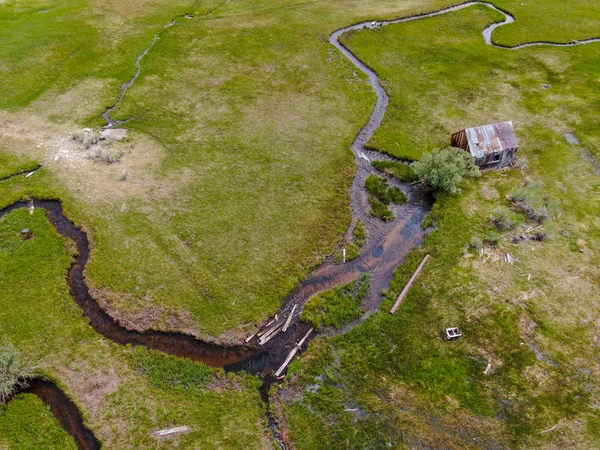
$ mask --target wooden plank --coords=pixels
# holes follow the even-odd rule
[[[275,373],[275,377],[279,377],[281,374],[285,369],[289,363],[291,361],[298,351],[298,346],[295,346],[291,351],[284,362]]]
[[[162,430],[156,432],[156,435],[161,437],[175,434],[179,434],[185,432],[190,431],[190,428],[187,426],[182,426],[174,428],[170,429]]]
[[[261,337],[262,336],[270,330],[268,327],[276,322],[275,319],[273,319],[265,325],[263,330],[257,333],[257,337]]]
[[[275,336],[282,330],[278,327],[275,331],[268,336],[263,337],[259,342],[259,345],[263,345],[273,338]],[[281,327],[281,324],[280,325]]]
[[[275,373],[275,377],[279,377],[296,354],[300,349],[301,351],[301,347],[312,332],[314,328],[311,328],[306,334],[302,340],[292,349],[288,355],[288,356],[284,362]]]
[[[390,311],[391,315],[395,313],[406,296],[410,290],[414,282],[420,274],[424,266],[430,257],[431,255],[427,254],[402,291],[398,297],[396,301]]]
[[[282,327],[283,323],[278,323],[280,324],[277,324],[263,334],[260,338],[260,340],[263,340],[268,337],[274,332],[278,329]]]
[[[245,339],[245,343],[247,343],[251,341],[254,337],[255,335],[256,337],[257,333],[256,331],[255,333]]]
[[[286,332],[290,324],[293,317],[295,311],[297,307],[297,304],[294,304],[294,305],[291,312],[288,317],[282,330],[284,332]]]

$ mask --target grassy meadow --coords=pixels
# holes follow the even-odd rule
[[[36,209],[33,216],[26,209],[13,212],[0,221],[0,294],[0,321],[2,334],[22,350],[40,374],[52,378],[76,401],[84,415],[86,422],[106,448],[171,448],[173,441],[154,438],[153,431],[184,425],[190,426],[192,431],[179,437],[177,443],[185,448],[206,448],[269,449],[273,446],[263,424],[264,405],[258,393],[258,382],[254,377],[230,374],[203,365],[142,348],[122,347],[101,337],[91,328],[70,296],[65,278],[71,259],[69,242],[57,234],[41,209]],[[52,415],[34,395],[19,396],[0,412],[0,448],[73,448],[72,437],[63,432]],[[36,235],[32,240],[22,241],[19,231],[27,227]]]
[[[515,52],[487,47],[479,34],[486,24],[498,20],[498,15],[483,7],[474,7],[449,15],[352,34],[345,43],[382,76],[391,95],[391,108],[374,140],[375,146],[392,155],[414,158],[449,139],[451,129],[513,119],[520,143],[518,167],[484,174],[480,179],[465,182],[458,196],[440,196],[427,221],[437,228],[397,271],[380,312],[347,335],[314,343],[305,358],[294,363],[285,388],[274,391],[297,449],[336,448],[528,448],[596,448],[600,443],[600,422],[597,411],[600,377],[597,364],[600,308],[598,230],[600,179],[577,145],[569,145],[562,133],[570,131],[590,143],[598,140],[600,128],[593,117],[597,109],[600,44],[567,49],[535,48]],[[511,207],[508,195],[529,180],[538,181],[540,193],[560,205],[563,213],[545,225],[546,241],[513,241],[508,237],[495,248],[486,246],[482,256],[468,244],[490,233],[492,212],[500,206]],[[426,253],[433,257],[396,315],[386,312]],[[446,342],[443,329],[457,325],[464,335],[459,341]],[[506,251],[517,259],[513,265],[505,261]],[[513,235],[526,232],[520,227]]]
[[[9,94],[0,99],[1,139],[10,143],[5,151],[41,161],[57,179],[46,195],[60,196],[71,216],[91,232],[95,250],[87,275],[106,309],[132,327],[178,329],[224,340],[239,338],[276,310],[283,297],[334,248],[348,222],[347,191],[355,167],[348,146],[372,108],[374,95],[362,76],[326,42],[329,34],[341,26],[372,18],[389,18],[446,7],[453,2],[445,0],[422,2],[387,0],[370,5],[356,0],[299,4],[290,0],[248,3],[239,1],[158,2],[72,1],[5,1],[0,9],[1,73]],[[119,119],[136,117],[125,126],[131,129],[130,147],[119,164],[107,165],[83,159],[68,137],[83,126],[102,126],[101,111],[116,102],[121,85],[135,75],[135,60],[160,31],[159,40],[141,62],[142,73],[112,117]],[[430,123],[414,124],[425,120],[417,103],[408,111],[396,111],[405,100],[389,85],[393,103],[374,145],[397,155],[419,157],[396,147],[397,122],[411,131],[400,143],[424,139],[428,145],[446,136],[447,128],[432,134]],[[558,18],[565,11],[551,2],[552,14],[540,15],[539,6],[519,4],[514,33],[526,41],[533,22],[553,40],[568,40]],[[597,4],[582,0],[568,7],[574,17],[595,15]],[[391,54],[371,53],[369,64],[386,57],[394,64],[393,47],[380,46]],[[593,21],[582,21],[575,37],[594,33]],[[161,31],[174,17],[178,17],[174,26]],[[499,6],[516,7],[516,2],[504,2]]]
[[[331,31],[359,21],[397,17],[450,6],[451,0],[330,1],[326,2],[207,0],[197,2],[108,0],[0,0],[0,74],[5,92],[0,101],[0,178],[43,164],[30,178],[16,177],[0,183],[0,208],[26,196],[62,199],[66,213],[89,233],[94,248],[86,277],[105,308],[131,327],[177,329],[225,341],[239,339],[277,309],[285,295],[336,246],[349,222],[348,189],[355,168],[349,146],[376,102],[366,79],[327,42]],[[407,448],[423,446],[462,448],[500,445],[525,448],[595,447],[600,437],[597,409],[598,269],[598,179],[581,156],[581,146],[568,145],[561,133],[573,131],[589,151],[599,156],[597,45],[565,49],[540,48],[511,52],[484,46],[480,30],[499,15],[479,6],[456,14],[350,35],[346,43],[384,79],[391,98],[388,114],[371,144],[386,153],[413,160],[435,146],[445,145],[451,132],[465,126],[514,119],[527,169],[492,173],[464,185],[461,196],[440,198],[430,219],[438,228],[398,271],[384,305],[387,309],[426,251],[434,257],[396,317],[379,313],[345,337],[319,342],[293,368],[285,390],[275,397],[297,448]],[[274,448],[264,420],[257,380],[137,348],[121,347],[96,335],[70,297],[64,277],[70,263],[70,244],[55,233],[41,210],[15,212],[0,221],[0,332],[23,350],[42,374],[51,377],[78,403],[88,425],[107,448]],[[476,255],[465,257],[465,244],[488,231],[491,211],[530,176],[564,209],[549,241],[503,246],[519,259],[515,265],[502,264],[493,250],[485,263]],[[525,3],[503,0],[497,3],[515,14],[518,23],[497,30],[494,39],[508,45],[539,39],[566,42],[595,34],[600,10],[596,1]],[[123,160],[111,165],[88,160],[68,137],[83,127],[100,127],[102,111],[117,101],[120,87],[135,74],[135,59],[172,18],[188,13],[163,33],[141,63],[142,73],[112,117],[133,118]],[[74,444],[39,400],[27,394],[0,411],[0,448],[72,448]],[[152,431],[187,424],[193,431],[172,441],[154,439]],[[459,326],[466,337],[448,345],[440,335],[445,326]],[[357,311],[341,300],[342,324]],[[36,239],[24,242],[18,235],[22,228],[32,228]],[[490,376],[482,374],[489,360],[494,367]]]

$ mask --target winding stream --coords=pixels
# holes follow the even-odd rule
[[[599,37],[565,44],[545,42],[528,43],[512,47],[503,47],[492,43],[492,32],[498,27],[515,21],[513,16],[490,3],[482,2],[468,2],[437,11],[388,21],[359,23],[336,31],[330,36],[330,42],[367,76],[377,95],[377,102],[368,122],[358,134],[351,147],[355,155],[358,168],[351,189],[352,220],[345,239],[350,241],[352,230],[358,220],[363,220],[368,231],[369,239],[359,258],[346,264],[334,264],[331,257],[304,280],[283,302],[279,313],[284,314],[296,303],[302,308],[308,299],[316,293],[349,283],[365,272],[371,274],[372,292],[362,305],[365,315],[355,325],[361,323],[378,308],[381,302],[381,290],[388,287],[394,271],[410,251],[421,244],[427,233],[420,226],[431,205],[419,190],[389,178],[389,184],[401,187],[408,196],[408,204],[392,207],[396,220],[386,223],[371,216],[367,193],[364,187],[366,178],[373,173],[383,176],[370,165],[370,159],[390,159],[386,156],[364,148],[382,122],[389,102],[389,98],[375,72],[339,42],[340,36],[349,31],[376,27],[445,14],[479,4],[485,5],[504,15],[505,21],[490,25],[482,32],[486,44],[509,49],[517,49],[538,45],[569,46],[600,42]],[[225,345],[202,341],[188,334],[151,330],[140,332],[123,327],[104,311],[91,295],[85,280],[84,272],[90,253],[88,235],[65,217],[60,201],[56,200],[35,201],[35,206],[46,209],[48,218],[59,234],[73,240],[79,252],[68,272],[67,280],[71,295],[90,321],[91,326],[101,335],[120,344],[140,345],[174,355],[188,358],[231,371],[243,371],[261,376],[263,383],[261,394],[268,406],[269,400],[269,388],[273,380],[270,373],[280,365],[290,350],[311,325],[299,322],[297,314],[287,333],[280,333],[263,347],[252,345]],[[33,380],[28,391],[37,395],[49,405],[63,427],[74,437],[81,449],[100,449],[100,443],[85,426],[76,405],[53,383],[43,380]],[[110,126],[119,126],[109,115],[119,106],[128,90],[141,73],[141,61],[157,41],[162,32],[176,23],[176,18],[155,35],[153,41],[136,60],[137,71],[133,78],[123,85],[117,103],[105,110],[103,116]],[[15,209],[29,207],[26,202],[18,202],[0,211],[0,218]],[[268,421],[277,442],[283,449],[286,445],[279,440],[274,420],[267,409]]]

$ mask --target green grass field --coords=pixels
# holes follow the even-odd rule
[[[341,241],[350,219],[348,189],[356,166],[348,147],[373,108],[375,97],[363,76],[328,43],[329,33],[355,22],[396,17],[450,6],[451,0],[409,0],[300,2],[289,0],[176,2],[72,0],[0,0],[0,76],[4,87],[0,102],[0,178],[43,164],[44,168],[29,178],[17,177],[0,183],[0,208],[26,196],[62,199],[66,213],[89,233],[94,248],[86,276],[104,307],[130,327],[180,330],[226,341],[238,340],[277,310],[286,294]],[[391,155],[415,159],[432,148],[446,145],[453,130],[510,118],[514,120],[527,169],[493,173],[465,184],[459,197],[440,197],[429,220],[439,227],[397,272],[383,309],[387,309],[425,252],[434,258],[396,316],[379,313],[346,336],[320,341],[292,367],[293,375],[276,398],[297,448],[481,448],[594,448],[600,444],[600,424],[595,406],[598,394],[598,226],[600,181],[576,145],[569,145],[561,134],[573,131],[590,152],[600,157],[598,44],[568,49],[536,48],[512,52],[485,46],[480,31],[501,16],[481,6],[454,14],[350,35],[343,40],[384,79],[391,100],[389,110],[371,145]],[[56,381],[79,404],[87,424],[107,448],[275,448],[265,423],[257,380],[141,349],[123,348],[96,335],[70,297],[64,277],[70,262],[69,243],[56,234],[40,209],[33,216],[18,210],[0,222],[0,334],[22,348],[42,373]],[[476,256],[465,257],[465,244],[489,231],[489,214],[526,178],[536,179],[563,208],[548,242],[505,246],[519,260],[515,265],[501,264],[498,250],[485,263]],[[496,3],[515,15],[517,23],[498,29],[493,39],[506,46],[539,39],[566,42],[597,34],[600,6],[592,0],[532,2],[501,0]],[[83,127],[100,127],[103,110],[116,102],[121,85],[134,75],[136,58],[171,19],[188,13],[162,34],[141,63],[142,73],[112,117],[134,117],[122,161],[109,165],[88,160],[68,137]],[[72,448],[75,444],[38,399],[25,395],[0,412],[0,448]],[[174,440],[156,440],[152,431],[187,424],[193,431]],[[445,326],[460,326],[465,338],[449,345],[440,335]],[[25,242],[18,235],[22,228],[34,229],[35,239]],[[492,375],[481,374],[492,361]]]
[[[595,405],[600,378],[597,365],[598,309],[598,200],[600,180],[577,146],[569,145],[561,133],[571,131],[589,142],[599,139],[600,128],[593,118],[599,98],[593,87],[599,74],[600,45],[563,49],[541,48],[510,52],[485,46],[479,31],[499,17],[484,7],[475,7],[453,14],[352,35],[345,43],[382,75],[391,94],[391,110],[375,138],[376,146],[393,155],[416,158],[448,138],[453,129],[501,120],[514,120],[520,142],[519,159],[527,168],[488,173],[464,185],[461,195],[440,197],[428,221],[438,228],[397,272],[381,312],[346,336],[315,344],[304,360],[294,363],[294,374],[280,394],[292,436],[299,449],[328,448],[511,448],[594,448],[600,444],[599,422]],[[506,197],[527,179],[538,180],[541,191],[563,207],[560,217],[545,227],[551,237],[546,241],[513,244],[507,239],[500,249],[486,249],[485,258],[466,248],[474,236],[483,237],[491,228],[490,213],[500,205],[511,206]],[[393,317],[386,312],[426,252],[433,257],[397,314]],[[457,342],[444,341],[443,329],[457,325],[465,336]],[[504,251],[518,258],[514,265],[503,262]],[[492,363],[491,375],[483,375],[488,363]]]
[[[263,423],[263,404],[259,397],[257,380],[251,376],[231,375],[203,365],[138,348],[122,347],[98,336],[82,316],[81,311],[70,297],[65,279],[66,271],[71,261],[66,240],[57,235],[41,209],[37,209],[32,217],[27,210],[17,210],[0,221],[0,294],[0,319],[2,334],[18,346],[41,373],[54,379],[80,406],[88,425],[107,448],[170,448],[170,441],[160,441],[153,437],[153,431],[186,424],[193,430],[177,439],[180,445],[204,448],[271,448]],[[62,432],[54,418],[36,398],[28,395],[9,404],[7,411],[0,411],[0,448],[66,448],[74,445],[70,437]],[[22,241],[19,231],[28,227],[35,235],[34,240]]]

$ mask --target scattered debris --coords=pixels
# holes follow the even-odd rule
[[[359,150],[356,152],[358,153],[358,157],[365,160],[370,163],[370,159],[362,152]]]
[[[283,326],[283,323],[279,323],[263,334],[261,338],[259,340],[259,345],[263,345],[271,339],[277,334],[281,331],[281,327]]]
[[[505,261],[511,264],[512,264],[517,260],[508,252],[506,252],[505,255]]]
[[[491,362],[490,364],[489,362],[484,372],[484,375],[488,375],[490,373],[492,366]]]
[[[390,311],[391,315],[395,313],[406,296],[410,290],[414,282],[420,274],[424,266],[430,257],[431,255],[427,254],[402,291]]]
[[[28,173],[24,176],[27,178],[31,176],[36,172],[34,171]]]
[[[30,215],[32,215],[34,214],[34,210],[35,208],[33,199],[30,199],[29,204],[29,208]]]
[[[445,331],[447,339],[448,340],[455,340],[461,337],[462,335],[459,330],[458,328],[454,327],[452,328],[447,328]]]
[[[539,434],[542,434],[550,432],[556,429],[557,427],[557,425],[556,425],[551,428],[540,432]]]

